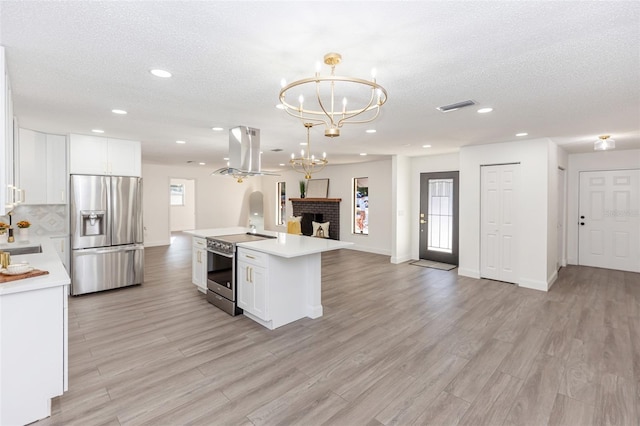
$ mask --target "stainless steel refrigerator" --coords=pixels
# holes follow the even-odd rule
[[[137,177],[70,175],[70,204],[72,262],[71,266],[72,276],[71,295],[77,295],[143,283],[144,255],[142,217],[142,179]]]

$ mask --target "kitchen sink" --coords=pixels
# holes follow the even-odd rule
[[[22,255],[29,254],[42,253],[42,248],[40,244],[35,246],[29,246],[5,248],[0,248],[0,251],[9,253],[11,255]]]

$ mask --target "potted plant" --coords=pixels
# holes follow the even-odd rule
[[[29,233],[28,229],[31,225],[31,223],[30,222],[26,220],[22,220],[22,221],[17,222],[18,232],[20,240],[24,241],[28,239]]]
[[[299,181],[300,194],[300,198],[305,198],[306,188],[306,183],[304,180],[300,180],[302,181]]]

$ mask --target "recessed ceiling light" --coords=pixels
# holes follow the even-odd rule
[[[525,132],[521,132],[523,133],[517,133],[516,136],[519,137],[527,136],[529,134]]]
[[[203,162],[199,162],[199,165],[203,166],[203,165],[207,164]]]
[[[358,155],[363,156],[367,156],[367,153],[361,153]]]
[[[224,161],[228,161],[230,159],[228,157],[224,157],[223,159]]]
[[[488,113],[493,111],[493,108],[492,108],[486,107],[488,108],[482,108],[477,111],[477,112],[482,114],[484,113]]]
[[[176,143],[179,144],[186,144],[186,141],[182,140],[177,140]]]
[[[153,69],[149,72],[153,75],[162,78],[169,78],[173,75],[171,73],[165,70],[157,69]]]
[[[92,129],[92,132],[97,133],[103,133],[106,131],[99,129]]]
[[[305,142],[301,142],[300,144],[301,146],[305,146],[308,144]]]
[[[375,129],[368,129],[367,128],[366,133],[371,133],[369,134],[375,133],[378,131]]]
[[[421,147],[426,148],[430,148],[433,146],[429,144],[426,144]]]
[[[127,113],[127,111],[119,109],[112,109],[112,113],[122,115],[126,115]]]
[[[225,130],[221,127],[213,127],[212,130],[215,131],[220,131]]]
[[[279,163],[279,166],[285,166],[285,164],[283,163]]]

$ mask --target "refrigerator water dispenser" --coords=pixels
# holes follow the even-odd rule
[[[81,230],[81,236],[92,236],[105,235],[105,211],[81,211],[81,219],[82,223]]]

